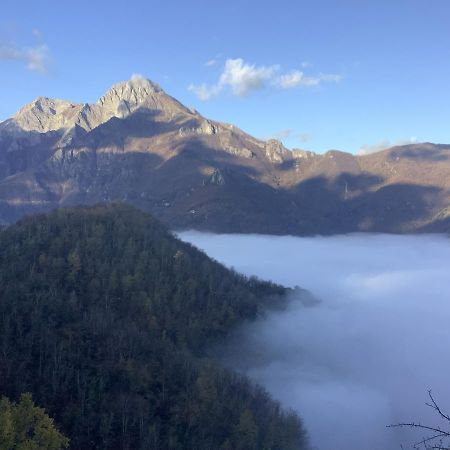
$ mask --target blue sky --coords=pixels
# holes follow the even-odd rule
[[[229,0],[225,2],[194,1],[137,1],[119,2],[99,0],[69,2],[45,0],[17,0],[3,3],[0,21],[0,120],[6,119],[24,104],[41,95],[67,99],[78,102],[93,102],[112,84],[138,73],[157,82],[170,94],[210,118],[232,123],[260,138],[278,137],[289,147],[304,148],[319,152],[334,149],[356,152],[360,149],[411,141],[450,142],[450,2],[446,0],[367,0],[269,1]]]

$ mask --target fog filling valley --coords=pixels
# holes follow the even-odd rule
[[[256,235],[217,235],[185,231],[180,237],[205,251],[208,255],[246,275],[253,275],[292,287],[296,285],[309,290],[318,300],[314,305],[306,305],[294,297],[285,311],[272,311],[254,323],[244,325],[221,352],[221,357],[225,363],[245,373],[261,384],[286,407],[290,407],[299,412],[310,435],[313,447],[322,450],[388,450],[408,447],[428,433],[414,434],[411,429],[385,428],[388,424],[414,421],[446,426],[425,403],[430,388],[444,411],[450,411],[450,396],[448,344],[450,340],[450,239],[444,236],[407,236],[360,234],[332,237],[299,238]]]

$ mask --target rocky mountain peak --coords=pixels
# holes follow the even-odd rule
[[[15,126],[24,131],[31,131],[46,132],[55,130],[64,127],[70,115],[70,111],[77,106],[70,102],[62,100],[43,97],[39,97],[23,107],[14,115],[13,119]]]
[[[115,84],[98,100],[97,104],[104,107],[115,106],[122,104],[126,104],[130,106],[136,106],[146,101],[148,97],[154,94],[163,92],[160,86],[153,82],[139,75],[135,75],[129,80]]]
[[[165,93],[163,89],[157,84],[139,75],[133,75],[130,80],[114,84],[97,102],[94,106],[101,109],[101,114],[103,118],[117,117],[123,118],[141,108],[160,112],[164,115],[170,117],[180,113],[191,115],[194,114],[176,100]]]
[[[87,131],[91,130],[115,117],[124,118],[140,108],[162,111],[167,116],[172,116],[177,113],[188,111],[183,106],[163,91],[159,85],[138,75],[134,75],[130,80],[115,84],[94,104],[76,104],[66,101],[43,97],[39,97],[19,110],[12,118],[0,124],[0,131],[16,135],[31,131],[41,133],[59,130],[64,133],[77,125]]]

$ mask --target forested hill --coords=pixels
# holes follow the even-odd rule
[[[0,394],[16,400],[22,392],[31,392],[36,402],[46,408],[69,439],[72,450],[103,449],[197,449],[276,449],[283,450],[308,448],[300,419],[293,413],[283,411],[262,389],[237,375],[221,369],[204,357],[203,350],[210,343],[224,337],[230,329],[244,319],[256,317],[262,298],[282,298],[285,289],[275,285],[245,278],[224,268],[193,247],[174,238],[163,226],[146,214],[127,206],[112,205],[59,210],[49,214],[27,218],[0,232]]]

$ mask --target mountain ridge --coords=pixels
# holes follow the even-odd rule
[[[427,143],[393,147],[373,154],[356,155],[336,150],[318,154],[305,150],[289,150],[275,139],[265,141],[255,138],[234,126],[205,118],[200,113],[183,105],[151,81],[135,76],[131,80],[115,84],[94,104],[80,104],[40,97],[24,107],[12,118],[0,123],[0,222],[11,223],[23,215],[67,205],[119,201],[125,201],[153,214],[174,228],[191,228],[221,232],[260,232],[272,234],[331,234],[356,231],[380,231],[397,233],[448,230],[450,202],[450,146]]]

